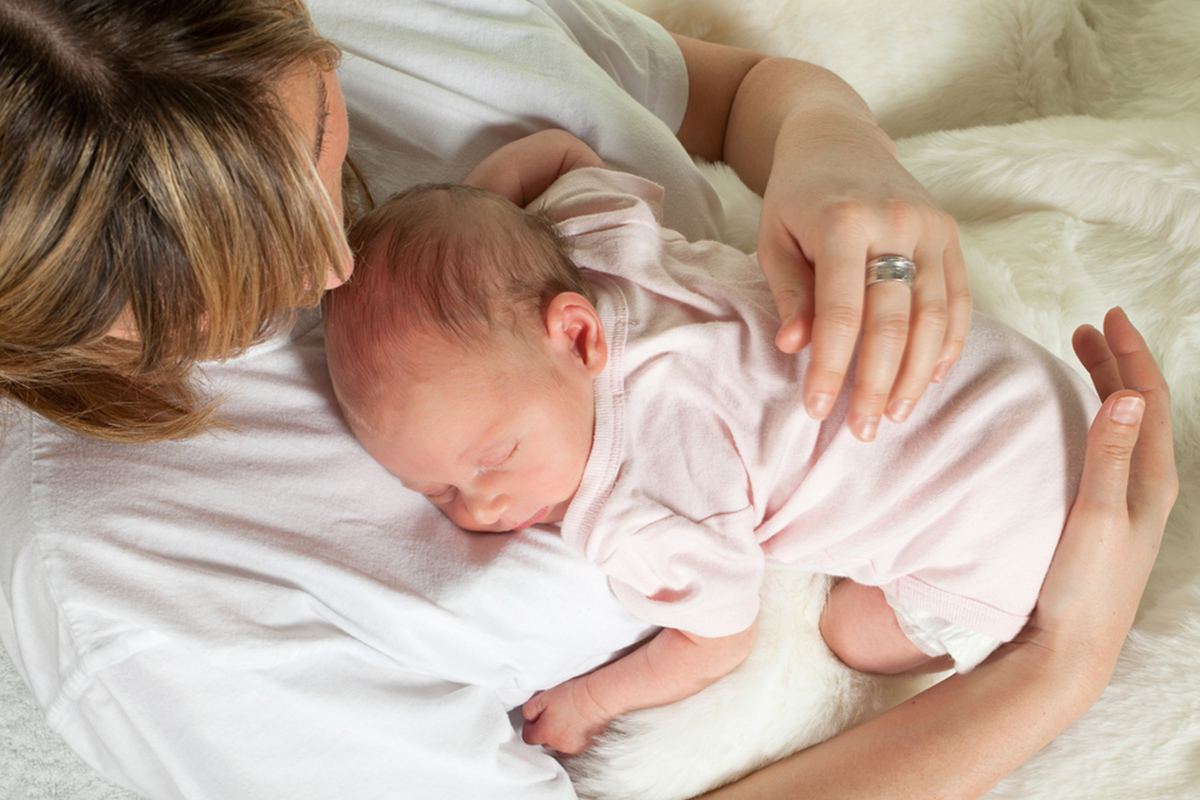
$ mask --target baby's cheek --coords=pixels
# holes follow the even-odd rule
[[[431,500],[431,504],[450,520],[460,527],[464,527],[463,522],[467,521],[462,513],[454,507],[458,505],[452,501],[448,502],[435,502]]]

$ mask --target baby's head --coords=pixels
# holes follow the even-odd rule
[[[326,346],[335,393],[354,434],[369,453],[410,488],[424,494],[454,522],[469,530],[506,531],[561,519],[580,482],[591,446],[594,419],[592,381],[603,368],[608,353],[600,320],[589,298],[591,291],[548,221],[495,195],[460,185],[421,186],[394,197],[363,218],[349,234],[358,261],[351,281],[326,295],[324,309]]]

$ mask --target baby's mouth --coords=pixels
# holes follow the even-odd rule
[[[511,528],[512,531],[519,531],[538,523],[547,515],[550,507],[548,506],[542,508],[527,520]]]

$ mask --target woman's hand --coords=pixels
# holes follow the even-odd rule
[[[729,163],[749,187],[765,196],[759,233],[759,261],[771,286],[782,323],[776,342],[787,353],[813,346],[802,394],[809,414],[822,419],[833,406],[862,335],[848,425],[859,439],[871,440],[884,414],[896,423],[906,419],[930,380],[941,380],[961,352],[969,321],[970,293],[955,223],[896,159],[895,150],[860,97],[838,77],[814,65],[676,36],[689,71],[689,105],[678,137],[693,155]],[[866,262],[882,255],[903,255],[918,264],[913,288],[894,282],[865,287]]]
[[[782,129],[765,189],[757,256],[774,294],[783,323],[775,341],[782,350],[793,352],[812,345],[803,391],[806,408],[814,418],[824,418],[832,408],[858,345],[859,350],[848,420],[851,431],[861,440],[871,441],[884,415],[895,423],[907,419],[929,382],[942,380],[961,352],[967,331],[971,303],[966,270],[955,224],[918,182],[897,163],[891,143],[876,129],[839,128],[835,118],[824,132],[816,119],[798,119]],[[865,287],[865,264],[882,255],[901,255],[916,262],[916,274],[912,286],[890,280]]]
[[[1167,517],[1178,493],[1178,479],[1174,462],[1169,390],[1144,341],[1121,309],[1112,309],[1105,318],[1103,335],[1090,325],[1077,329],[1072,343],[1104,403],[1091,430],[1081,486],[1033,616],[1021,639],[1061,649],[1075,647],[1092,662],[1098,691],[1106,685],[1134,616],[1159,548]]]

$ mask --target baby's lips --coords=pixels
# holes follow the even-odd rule
[[[538,523],[543,518],[546,516],[549,510],[549,506],[543,507],[530,518],[511,529],[513,531],[519,531]]]

